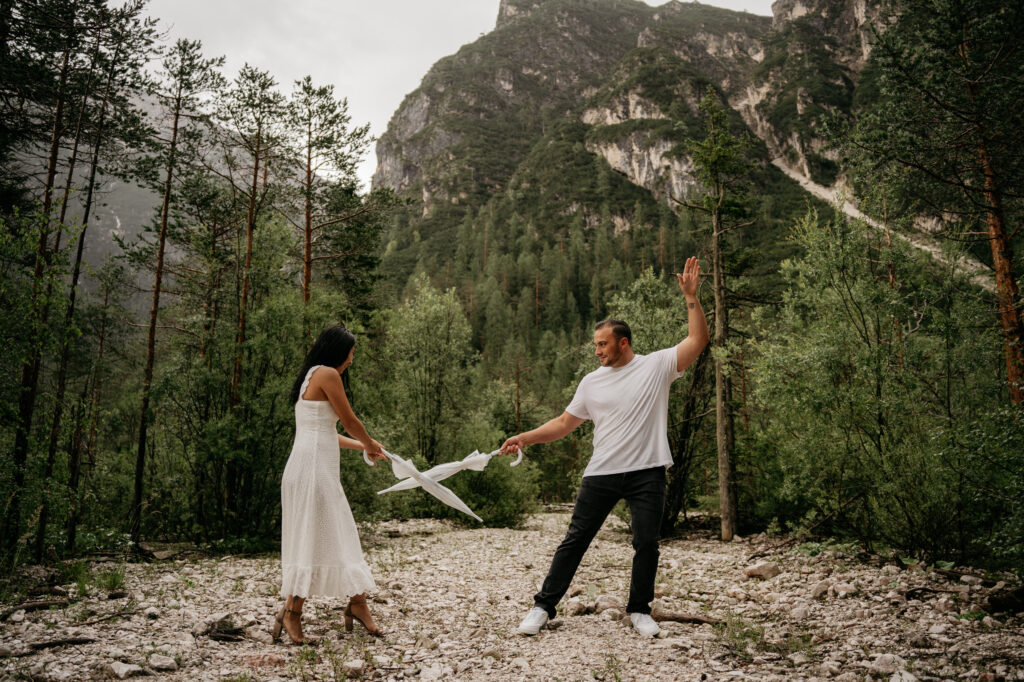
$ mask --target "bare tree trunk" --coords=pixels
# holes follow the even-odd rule
[[[1018,405],[1024,404],[1024,325],[1021,318],[1020,294],[1015,275],[1011,244],[1006,233],[1001,193],[986,145],[982,142],[979,146],[979,155],[985,177],[985,196],[989,206],[987,213],[988,234],[992,253],[996,279],[997,302],[1004,341],[1005,354],[1011,401]]]
[[[19,416],[12,456],[13,466],[13,488],[5,517],[3,539],[5,546],[5,558],[9,563],[14,557],[20,529],[20,501],[25,479],[25,473],[41,363],[41,348],[37,341],[22,365],[19,395]],[[71,50],[71,35],[63,55],[56,101],[53,117],[53,124],[46,177],[43,195],[41,223],[34,265],[31,321],[33,337],[40,332],[48,315],[48,302],[42,295],[42,280],[50,262],[49,237],[53,189],[55,182],[60,141],[63,135],[63,122],[66,88]]]
[[[65,554],[73,554],[75,550],[77,531],[83,501],[79,491],[81,476],[83,444],[87,451],[92,451],[95,443],[98,421],[98,407],[100,395],[100,369],[104,352],[106,329],[106,310],[109,304],[110,291],[108,287],[104,292],[103,314],[99,330],[97,352],[92,372],[93,373],[91,406],[89,411],[90,425],[88,437],[83,434],[80,429],[76,428],[69,459],[69,490],[72,501],[70,512],[66,527],[66,537]],[[80,402],[84,404],[86,394],[89,388],[89,382],[86,382]]]
[[[726,302],[726,291],[723,248],[721,242],[723,230],[720,212],[716,209],[713,214],[712,252],[715,316],[714,347],[716,398],[716,435],[720,501],[721,537],[722,541],[731,541],[736,531],[736,496],[734,484],[734,465],[732,458],[734,437],[733,432],[733,416],[731,410],[731,381],[725,370],[725,355],[728,336],[728,314]],[[719,196],[719,209],[723,194]]]
[[[253,158],[253,170],[249,201],[246,230],[246,250],[242,276],[242,286],[239,305],[234,366],[230,392],[230,404],[232,408],[238,405],[240,398],[239,390],[242,371],[244,345],[246,338],[246,317],[250,279],[250,273],[253,250],[254,234],[256,215],[256,199],[259,188],[259,175],[261,159],[262,126],[259,125],[256,132],[256,146]]]
[[[34,558],[37,563],[42,561],[48,522],[50,494],[49,489],[54,470],[59,437],[62,423],[70,347],[68,335],[73,322],[82,260],[94,193],[100,151],[104,140],[104,128],[106,109],[113,82],[115,70],[120,51],[120,44],[112,58],[100,108],[87,188],[87,196],[84,208],[83,224],[78,236],[77,248],[62,332],[58,372],[54,398],[54,405],[44,480],[46,487],[39,519]],[[74,169],[81,129],[81,114],[68,175],[68,180],[61,206],[61,224],[65,216],[68,194]],[[82,108],[84,114],[88,94],[85,95]]]
[[[155,340],[164,265],[164,259],[170,200],[176,157],[176,147],[182,104],[181,84],[179,83],[176,95],[161,215],[153,293],[148,330],[146,360],[143,385],[135,471],[133,501],[130,513],[130,532],[133,543],[137,548],[141,535],[142,505],[146,449],[150,411],[149,405],[155,355]]]

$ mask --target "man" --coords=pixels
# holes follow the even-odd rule
[[[568,532],[556,551],[541,590],[534,597],[535,604],[519,627],[520,634],[535,635],[546,624],[568,587],[588,546],[619,499],[626,499],[630,509],[634,554],[627,612],[636,631],[651,638],[661,631],[650,615],[659,553],[658,545],[665,495],[665,471],[672,462],[667,436],[667,409],[670,385],[697,358],[709,341],[706,319],[696,295],[699,278],[699,259],[691,256],[676,279],[687,303],[689,334],[679,345],[644,356],[633,353],[629,325],[619,320],[610,319],[597,323],[594,334],[595,353],[602,366],[583,378],[564,413],[533,430],[508,438],[500,449],[503,454],[534,444],[554,441],[567,435],[587,419],[594,420],[593,455],[583,475]]]

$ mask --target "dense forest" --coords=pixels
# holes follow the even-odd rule
[[[689,255],[699,255],[707,280],[699,291],[715,334],[712,346],[673,388],[668,432],[673,454],[663,532],[685,530],[693,510],[721,516],[723,537],[761,531],[855,540],[869,550],[911,560],[964,562],[1019,570],[1024,564],[1024,330],[1021,318],[1024,54],[1024,8],[986,0],[885,5],[856,86],[815,63],[799,21],[774,32],[750,16],[694,5],[703,22],[751,32],[767,46],[760,74],[796,73],[819,104],[775,99],[765,115],[797,141],[808,130],[827,144],[785,153],[805,160],[815,181],[845,187],[873,220],[857,220],[807,194],[772,163],[773,150],[736,113],[718,69],[616,33],[638,9],[628,2],[553,0],[540,4],[593,18],[591,38],[623,53],[581,103],[564,98],[490,116],[481,91],[472,122],[457,118],[459,154],[435,156],[445,174],[400,186],[360,187],[354,170],[373,142],[367,126],[351,119],[344,94],[308,79],[285,85],[252,65],[231,74],[196,41],[164,42],[143,0],[15,0],[0,4],[0,492],[3,501],[2,558],[6,565],[53,561],[94,551],[143,551],[146,542],[187,541],[223,551],[274,549],[280,537],[280,478],[295,430],[289,392],[312,338],[328,324],[344,323],[359,339],[348,385],[354,408],[384,447],[426,466],[496,449],[504,438],[561,413],[581,376],[595,368],[590,342],[592,323],[609,315],[629,320],[638,353],[673,345],[686,336],[685,311],[671,276]],[[525,465],[510,470],[505,461],[451,479],[451,487],[490,525],[515,525],[540,502],[570,501],[591,451],[587,425],[564,440],[527,451]],[[343,452],[342,483],[360,520],[431,515],[473,522],[423,495],[375,495],[392,476]],[[594,150],[630,136],[667,139],[665,155],[693,178],[684,195],[638,185]],[[593,127],[581,112],[598,109],[636,91],[666,114]],[[97,230],[99,207],[124,205],[141,202],[134,231]],[[475,83],[451,60],[440,63],[423,82]],[[912,240],[922,216],[941,216],[929,231],[940,247],[924,251]],[[490,69],[483,39],[459,52],[467,61]],[[986,263],[985,278],[962,266],[968,257]],[[511,42],[513,24],[487,38]]]

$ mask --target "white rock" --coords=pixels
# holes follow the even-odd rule
[[[145,672],[142,667],[134,664],[127,664],[119,661],[115,661],[109,664],[110,672],[119,679],[126,679],[133,676],[145,674]]]
[[[150,606],[144,610],[143,614],[150,619],[156,619],[160,617],[160,612],[158,608],[154,606]]]
[[[610,608],[600,613],[602,617],[606,620],[613,621],[621,620],[624,615],[622,611],[612,608]]]
[[[806,606],[798,606],[791,611],[791,615],[794,619],[799,620],[804,620],[808,617],[809,611]]]
[[[582,615],[587,612],[587,607],[577,598],[571,598],[564,603],[560,609],[562,614],[566,616],[573,616]]]
[[[13,623],[19,623],[24,621],[26,613],[24,609],[19,609],[21,610],[16,611],[9,617],[9,621]]]
[[[343,671],[347,677],[357,677],[362,675],[365,668],[365,661],[360,659],[352,659],[354,660],[345,661],[342,666]]]
[[[824,597],[832,586],[831,580],[822,580],[814,585],[811,589],[810,596],[814,599],[818,599]]]
[[[982,624],[989,628],[996,628],[1001,627],[1002,623],[990,616],[985,616],[982,620]]]
[[[177,662],[171,657],[159,654],[153,654],[149,659],[149,665],[156,670],[167,671],[175,671],[179,668]]]
[[[967,585],[979,585],[982,583],[982,579],[979,577],[965,574],[960,577],[960,582],[961,582]]]
[[[908,671],[904,670],[899,670],[891,675],[889,682],[917,682],[918,678]]]
[[[624,604],[621,598],[615,595],[603,594],[596,600],[595,611],[598,613],[602,613],[607,610],[614,609],[620,611],[624,611]]]
[[[761,563],[744,569],[744,574],[749,578],[754,578],[769,579],[781,574],[781,569],[778,564],[771,562],[763,562]]]
[[[878,674],[888,675],[896,672],[904,668],[906,664],[905,660],[898,656],[893,654],[880,654],[868,667],[869,671]]]
[[[946,633],[947,629],[947,625],[943,624],[936,624],[931,626],[928,630],[928,634],[937,635],[941,635]]]
[[[858,590],[855,586],[849,583],[839,583],[834,586],[835,593],[838,598],[847,598],[856,594],[857,594]]]
[[[799,651],[792,654],[786,657],[795,665],[798,666],[807,664],[811,660],[809,656],[803,652]]]

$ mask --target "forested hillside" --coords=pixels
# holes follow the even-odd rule
[[[689,255],[699,255],[706,280],[699,293],[717,338],[673,389],[668,428],[673,455],[664,533],[686,526],[688,509],[722,514],[722,537],[762,530],[854,538],[870,549],[911,557],[1019,568],[1024,558],[1024,330],[1020,318],[1022,139],[1023,54],[1016,45],[1024,10],[988,0],[951,3],[935,11],[856,0],[775,3],[774,19],[673,0],[657,8],[632,0],[500,0],[495,29],[429,68],[376,144],[378,165],[371,191],[359,189],[353,170],[371,144],[367,127],[349,117],[344,94],[307,80],[285,85],[253,66],[231,74],[197,42],[161,43],[143,2],[19,0],[1,7],[0,255],[3,549],[8,564],[185,539],[219,548],[274,548],[280,534],[279,484],[295,427],[288,394],[312,338],[326,325],[344,322],[359,338],[348,387],[356,411],[387,449],[430,465],[493,450],[507,437],[561,413],[582,376],[596,366],[589,342],[594,322],[610,315],[630,321],[638,353],[673,345],[687,334],[686,312],[672,275]],[[491,525],[514,525],[540,501],[570,500],[591,451],[587,425],[563,440],[527,451],[527,465],[511,470],[503,461],[451,480],[452,488]],[[358,519],[456,514],[419,495],[375,495],[391,476],[343,453],[343,484]],[[873,227],[805,192],[797,178],[845,198],[873,218]],[[123,238],[97,228],[100,192],[121,224]],[[144,221],[116,207],[127,204],[151,197]],[[987,273],[972,283],[968,260]],[[87,268],[87,252],[110,255]]]

